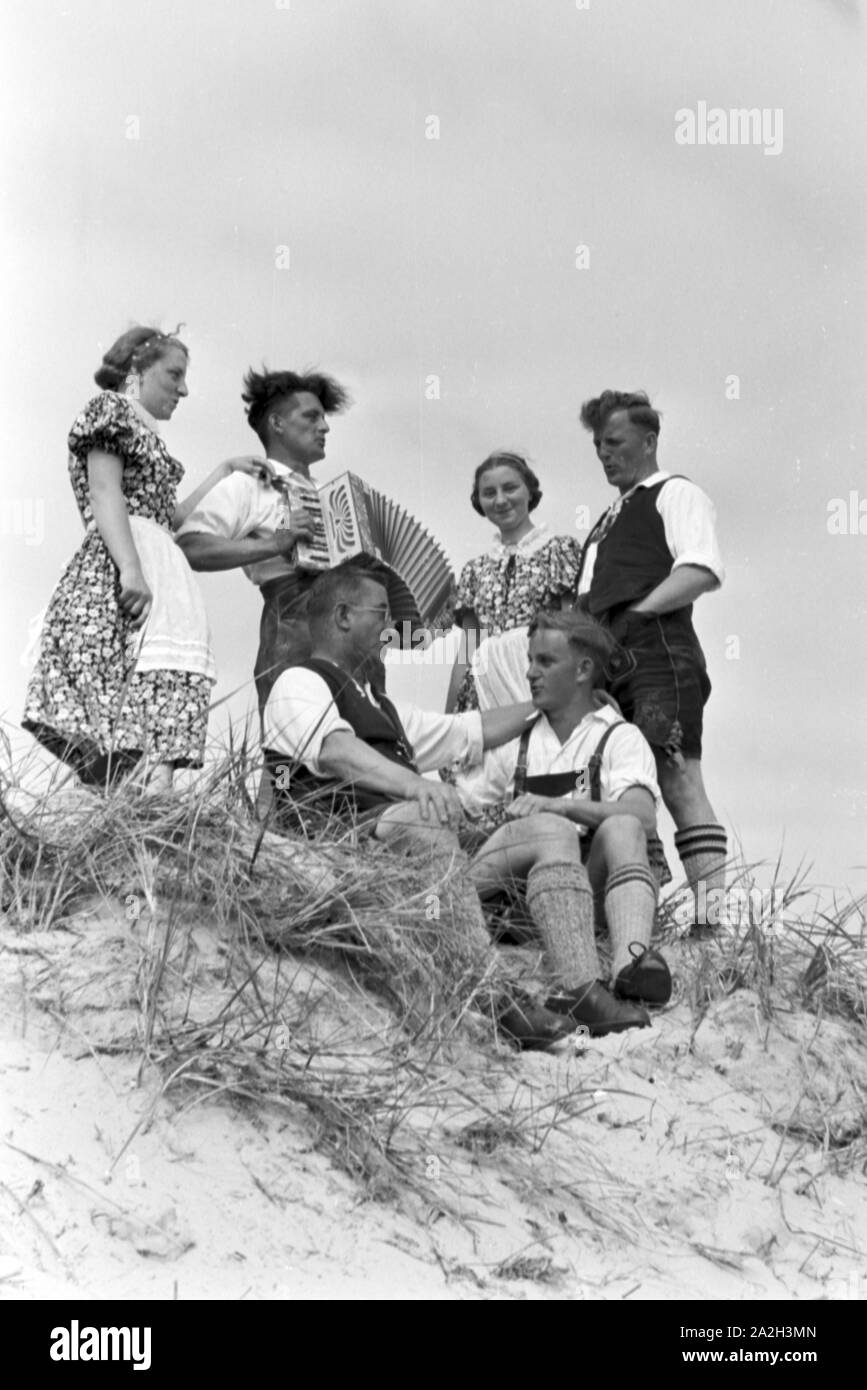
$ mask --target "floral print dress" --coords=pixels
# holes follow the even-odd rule
[[[455,601],[455,619],[458,623],[466,612],[473,612],[478,620],[481,639],[457,696],[456,710],[485,709],[530,699],[526,675],[527,625],[540,608],[560,608],[563,596],[575,594],[582,547],[576,537],[550,535],[544,525],[536,526],[514,546],[504,546],[499,538],[488,552],[466,564],[460,574]]]
[[[101,784],[129,769],[145,753],[154,761],[201,767],[214,671],[204,607],[185,557],[172,539],[171,524],[183,465],[171,457],[152,420],[139,405],[114,392],[104,392],[90,401],[74,422],[69,435],[69,474],[86,533],[82,544],[65,569],[48,605],[40,640],[40,653],[28,687],[23,726],[57,757],[72,765],[85,783]],[[87,479],[87,456],[92,449],[111,453],[122,461],[122,490],[137,551],[155,602],[144,631],[136,630],[119,606],[119,574],[93,518]]]

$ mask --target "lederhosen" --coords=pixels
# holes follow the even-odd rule
[[[298,830],[306,834],[321,827],[325,819],[336,816],[346,823],[374,824],[384,808],[397,800],[385,794],[363,789],[354,784],[316,776],[299,760],[266,747],[264,756],[274,790],[276,822],[281,828]],[[326,682],[338,715],[351,726],[356,736],[385,758],[418,773],[413,751],[394,705],[384,693],[377,690],[378,704],[369,699],[352,677],[330,662],[316,657],[292,665],[314,672]]]
[[[529,743],[536,721],[526,727],[521,736],[515,773],[513,799],[525,793],[551,797],[563,797],[574,791],[586,774],[591,802],[601,802],[601,779],[602,757],[606,743],[616,729],[628,721],[618,720],[605,729],[584,769],[577,772],[573,770],[532,776],[527,773]],[[647,837],[648,862],[652,872],[658,875],[661,883],[669,882],[671,877],[661,840],[655,833]],[[581,837],[581,863],[586,863],[591,847],[594,831],[588,828],[586,834]]]

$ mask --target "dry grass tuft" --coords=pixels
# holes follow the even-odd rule
[[[465,1218],[467,1174],[482,1167],[550,1212],[571,1202],[570,1221],[635,1242],[643,1230],[640,1181],[630,1185],[606,1169],[588,1112],[594,1111],[593,1058],[545,1059],[545,1089],[533,1084],[533,1067],[500,1044],[482,1005],[488,986],[476,957],[465,949],[448,870],[398,858],[355,830],[332,824],[318,840],[278,835],[253,820],[251,792],[257,771],[243,740],[215,768],[173,797],[150,798],[128,785],[101,796],[57,784],[40,796],[25,794],[9,769],[1,779],[0,884],[6,918],[20,935],[67,926],[96,901],[119,918],[138,955],[133,979],[118,979],[118,998],[131,996],[136,1022],[100,1039],[101,1048],[130,1051],[161,1077],[161,1093],[190,1106],[221,1100],[258,1111],[264,1107],[310,1126],[312,1140],[371,1197]],[[659,936],[669,946],[694,1035],[718,1002],[742,989],[754,990],[764,1019],[799,1010],[863,1024],[867,1018],[864,902],[850,903],[833,914],[810,912],[803,873],[784,881],[777,865],[771,911],[757,913],[750,901],[728,934],[698,945],[680,940],[671,901],[660,909]],[[795,1110],[780,1137],[822,1146],[839,1172],[864,1165],[864,1129],[850,1120],[836,1132]],[[498,1277],[554,1282],[562,1274],[550,1257],[523,1255],[498,1265]],[[733,880],[751,889],[759,866],[733,866]]]

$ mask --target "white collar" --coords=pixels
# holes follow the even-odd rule
[[[156,419],[141,403],[137,398],[122,392],[114,392],[113,394],[118,395],[136,414],[149,429],[157,435],[161,435],[161,427],[163,422]]]
[[[618,494],[617,498],[610,504],[606,515],[616,515],[627,500],[631,497],[641,488],[655,487],[672,475],[667,471],[658,470],[641,480],[624,494]]]
[[[494,532],[494,540],[489,553],[498,557],[505,555],[517,554],[530,555],[542,547],[549,540],[547,524],[543,523],[538,523],[514,544],[505,545],[500,538],[499,532]]]
[[[668,471],[658,470],[641,480],[625,493],[620,495],[617,501],[623,502],[635,493],[640,488],[646,488],[655,486],[671,476]]]
[[[631,491],[635,491],[639,487],[644,487],[655,486],[660,482],[672,476],[667,470],[657,470],[646,478],[640,481]]]
[[[278,470],[281,475],[286,475],[296,477],[305,483],[315,486],[313,479],[305,475],[298,470],[292,468],[283,462],[266,456],[267,462],[269,462],[275,470]]]
[[[617,712],[607,703],[589,711],[575,727],[561,746],[565,748],[579,733],[587,728],[588,722],[598,720],[607,725],[622,721],[622,715]],[[545,712],[534,711],[526,718],[525,723],[532,724],[534,720],[547,729],[553,739],[559,743],[559,738],[556,734]]]

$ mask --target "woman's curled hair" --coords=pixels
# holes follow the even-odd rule
[[[181,326],[172,333],[167,334],[154,327],[136,325],[120,336],[104,355],[100,366],[94,374],[95,383],[103,390],[121,390],[128,375],[134,371],[144,371],[163,356],[172,347],[180,348],[188,357],[188,348],[175,336]]]

